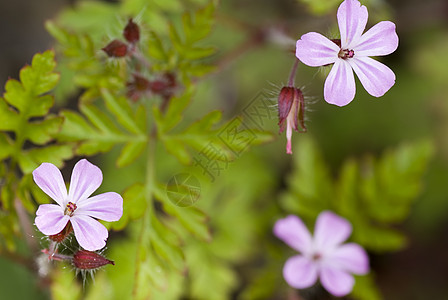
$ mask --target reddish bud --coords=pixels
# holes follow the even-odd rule
[[[101,49],[110,57],[122,57],[126,55],[128,50],[128,47],[125,43],[118,40],[114,40],[105,47]]]
[[[115,265],[113,261],[107,259],[101,255],[95,252],[84,250],[78,250],[74,255],[72,261],[73,265],[78,269],[85,270],[90,270],[99,268],[105,265],[110,264]]]
[[[127,24],[125,28],[124,27],[123,35],[126,40],[131,43],[135,43],[139,41],[140,37],[140,32],[139,28],[137,24],[133,22],[132,18],[130,19],[129,19]]]
[[[299,131],[299,124],[302,129],[302,132],[306,132],[306,128],[304,122],[304,108],[305,104],[303,95],[300,89],[293,87],[283,87],[280,92],[278,99],[279,123],[279,133],[281,133],[286,129],[287,142],[286,151],[288,154],[292,154],[291,143],[292,130]]]
[[[126,85],[128,90],[127,93],[128,97],[135,101],[144,93],[150,90],[150,82],[144,77],[138,74],[132,74],[133,78],[133,80],[132,81],[127,83]]]
[[[176,79],[173,73],[165,73],[162,78],[161,78],[157,80],[151,81],[150,86],[151,91],[156,94],[158,94],[164,96],[171,96],[173,91],[172,91],[176,86]]]
[[[62,242],[73,230],[73,228],[70,221],[69,221],[62,231],[59,233],[54,235],[50,235],[49,238],[49,239],[58,243]]]
[[[283,87],[279,95],[278,100],[279,122],[278,124],[280,127],[279,133],[282,133],[285,129],[287,118],[290,118],[293,127],[295,131],[299,131],[298,130],[299,121],[303,130],[306,131],[304,123],[304,118],[303,114],[304,106],[304,98],[301,90],[294,87]]]

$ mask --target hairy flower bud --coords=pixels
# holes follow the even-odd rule
[[[124,27],[123,35],[124,37],[128,42],[133,44],[139,41],[140,37],[140,33],[139,26],[135,23],[134,23],[132,19],[133,18],[129,19],[127,24],[125,28]]]
[[[122,57],[126,56],[128,51],[128,47],[125,43],[118,40],[113,40],[113,41],[103,48],[101,49],[110,57]]]
[[[287,142],[286,151],[288,154],[292,154],[291,143],[292,129],[299,132],[299,124],[302,129],[304,133],[306,129],[304,122],[304,108],[305,104],[303,95],[300,89],[293,87],[288,86],[282,88],[279,95],[278,100],[279,124],[279,133],[281,133],[286,129]]]
[[[72,261],[73,265],[78,269],[85,270],[91,270],[99,268],[105,265],[110,264],[115,265],[114,261],[109,260],[104,257],[101,255],[95,252],[84,250],[78,250],[74,255]]]

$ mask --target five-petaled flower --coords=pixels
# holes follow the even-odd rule
[[[298,59],[308,66],[322,66],[330,64],[334,64],[324,84],[324,99],[329,103],[341,106],[348,105],[355,97],[355,82],[353,72],[355,72],[366,91],[373,96],[379,97],[385,94],[395,83],[395,75],[392,70],[383,64],[369,57],[387,55],[395,51],[398,46],[398,37],[395,31],[395,24],[389,21],[382,21],[375,25],[363,34],[368,18],[368,12],[366,7],[361,5],[358,0],[345,0],[338,9],[337,16],[340,33],[340,40],[331,40],[316,32],[311,32],[303,35],[296,43],[296,55]]]
[[[322,284],[325,289],[335,296],[344,296],[351,292],[354,284],[354,278],[350,273],[362,275],[368,273],[369,269],[369,260],[367,254],[363,248],[357,244],[353,243],[341,244],[350,236],[352,229],[351,225],[347,220],[328,211],[324,211],[318,217],[316,223],[313,238],[304,223],[298,217],[291,215],[277,221],[274,227],[274,234],[292,248],[302,253],[288,259],[283,269],[283,275],[288,284],[293,287],[300,289],[310,287],[316,282],[319,276]]]
[[[108,221],[118,221],[121,217],[123,213],[123,200],[121,196],[114,192],[108,192],[88,198],[102,184],[102,173],[100,169],[83,158],[74,167],[68,193],[61,173],[57,167],[50,163],[43,163],[33,171],[33,177],[36,184],[59,205],[47,204],[40,205],[36,213],[35,223],[38,229],[46,235],[54,235],[60,233],[66,226],[70,222],[73,228],[76,239],[81,247],[87,250],[92,251],[100,249],[105,246],[108,235],[108,231],[97,219]]]

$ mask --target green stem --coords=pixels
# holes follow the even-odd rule
[[[146,165],[145,197],[147,202],[147,206],[141,221],[141,227],[137,242],[136,260],[135,267],[136,267],[134,275],[134,284],[132,294],[134,299],[137,299],[138,295],[139,287],[139,281],[141,269],[141,259],[140,261],[142,243],[146,240],[145,238],[148,234],[147,230],[150,229],[148,225],[150,222],[150,217],[153,212],[153,200],[155,176],[155,160],[156,140],[155,131],[152,131],[152,135],[148,142],[147,158]],[[144,298],[149,300],[149,295]]]

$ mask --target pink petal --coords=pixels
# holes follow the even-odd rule
[[[285,264],[283,270],[283,275],[287,283],[291,286],[298,289],[307,288],[313,285],[317,280],[318,276],[318,272],[316,264],[311,261],[307,258],[301,255],[297,255],[288,259]]]
[[[328,264],[335,268],[352,273],[356,274],[361,275],[365,274],[369,272],[369,260],[368,256],[366,252],[360,245],[353,243],[349,243],[340,246],[336,249],[329,255],[327,257]]]
[[[108,232],[106,228],[100,223],[96,220],[88,216],[75,214],[70,220],[73,227],[75,236],[80,246],[86,250],[93,251],[98,250],[102,248],[106,245],[106,241],[108,236]]]
[[[338,59],[335,63],[330,72],[325,82],[324,87],[324,98],[328,103],[333,104],[340,106],[344,106],[351,102],[354,98],[356,89],[354,77],[353,72],[349,64],[346,60]]]
[[[292,248],[304,254],[311,252],[311,235],[301,219],[293,215],[288,216],[279,220],[275,223],[273,231],[276,236],[283,241]]]
[[[340,49],[336,44],[327,38],[320,34],[315,32],[311,32],[301,36],[301,38],[297,41],[296,46],[296,57],[305,64],[309,66],[321,66],[333,63],[338,59],[338,53]]]
[[[40,205],[36,213],[35,224],[42,233],[46,235],[53,235],[58,233],[62,231],[68,222],[70,216],[64,215],[64,211],[59,205],[49,204]]]
[[[350,223],[345,219],[329,211],[323,211],[318,217],[315,225],[314,238],[315,245],[319,251],[326,253],[331,253],[336,247],[347,239],[350,235],[352,231],[352,227]]]
[[[393,52],[397,49],[399,41],[398,36],[395,30],[395,24],[389,21],[382,21],[377,24],[364,33],[359,40],[358,44],[353,46],[356,56],[378,56],[385,55],[389,54]]]
[[[341,297],[347,295],[352,291],[355,281],[352,275],[341,270],[335,269],[328,267],[322,267],[320,271],[320,279],[323,286],[328,292],[337,297]]]
[[[121,217],[123,213],[123,201],[122,197],[118,194],[114,192],[108,192],[86,199],[82,199],[77,202],[77,208],[75,212],[76,215],[86,215],[95,218],[111,222],[112,221],[118,221]]]
[[[361,5],[359,1],[355,0],[345,0],[338,8],[337,16],[338,22],[341,38],[341,49],[349,49],[353,48],[353,45],[357,45],[358,41],[362,34],[364,30],[367,23],[368,16],[368,12],[366,7]]]
[[[101,185],[102,181],[102,173],[100,169],[96,166],[92,164],[85,159],[83,159],[75,164],[72,174],[69,190],[69,199],[75,203],[80,200],[86,199]]]
[[[370,95],[377,97],[383,96],[395,83],[395,75],[393,71],[385,65],[371,58],[367,57],[356,57],[348,60],[363,86]]]
[[[67,190],[61,173],[59,169],[54,165],[50,163],[43,163],[33,171],[33,178],[36,184],[49,196],[61,206],[65,208],[65,202],[67,198]]]

